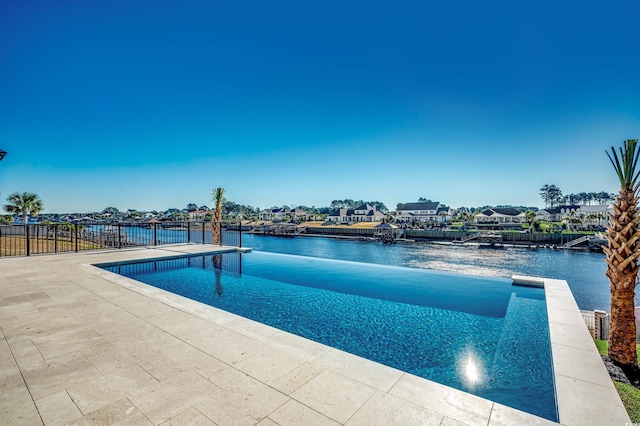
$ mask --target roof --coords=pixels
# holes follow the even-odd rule
[[[375,208],[368,204],[364,204],[354,209],[355,210],[375,210]]]
[[[398,226],[391,224],[386,223],[382,223],[382,224],[376,226],[375,229],[394,229],[398,228]]]
[[[541,210],[546,212],[549,214],[556,214],[563,213],[563,211],[570,210],[579,210],[581,206],[575,205],[564,205],[562,206],[552,207]]]
[[[497,214],[507,216],[517,216],[523,214],[522,212],[514,208],[493,208],[491,209],[487,209],[481,212],[486,216],[491,216],[495,214]]]
[[[401,204],[399,211],[400,210],[435,210],[438,208],[439,202],[418,202],[414,203],[409,203]]]
[[[350,210],[343,208],[339,208],[341,209],[336,209],[332,211],[329,215],[330,216],[336,217],[348,215],[350,214],[349,211],[350,211],[352,215],[353,211],[354,210]]]

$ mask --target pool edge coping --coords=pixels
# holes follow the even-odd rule
[[[559,423],[565,425],[604,424],[632,424],[609,374],[602,360],[566,280],[543,278],[547,308],[548,321]],[[524,277],[532,280],[536,277]]]

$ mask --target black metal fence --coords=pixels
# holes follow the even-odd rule
[[[111,223],[80,222],[69,224],[0,225],[0,256],[17,256],[105,249],[148,246],[183,243],[212,244],[214,232],[221,237],[214,244],[221,246],[242,247],[241,227],[239,222],[160,222],[130,223]]]

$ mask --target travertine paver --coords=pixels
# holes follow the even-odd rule
[[[292,393],[291,397],[337,421],[343,423],[350,419],[362,405],[375,393],[375,389],[362,383],[350,378],[328,370],[326,370],[317,376]]]
[[[450,392],[446,386],[434,382],[426,381],[415,376],[405,374],[391,390],[390,394],[407,400],[433,411],[441,413],[446,416],[463,422],[469,425],[484,425],[488,424],[493,402],[462,392]]]
[[[444,418],[442,414],[431,411],[405,400],[383,392],[377,391],[346,424],[349,426],[364,426],[376,424],[401,425],[440,425]]]
[[[154,258],[222,249],[200,245],[179,245],[154,248],[0,259],[0,423],[15,425],[64,424],[176,425],[257,424],[264,426],[296,424],[335,424],[468,425],[549,424],[546,420],[322,345],[91,266],[95,263]],[[560,417],[562,424],[623,424],[629,420],[590,339],[566,282],[545,279]]]
[[[45,424],[58,425],[63,425],[68,423],[81,417],[83,415],[71,399],[66,391],[60,391],[60,392],[53,394],[35,401],[38,410]]]
[[[219,425],[244,424],[255,424],[284,404],[289,401],[289,397],[259,381],[235,369],[230,368],[214,376],[210,379],[218,388],[217,392],[210,398],[202,399],[195,407],[205,415]]]
[[[162,423],[162,426],[182,426],[186,425],[193,426],[216,426],[215,423],[201,413],[195,408],[192,407],[188,409],[177,415],[166,422]]]
[[[374,388],[384,391],[389,391],[404,373],[400,371],[360,357],[338,350],[330,350],[317,361],[317,365],[321,365],[331,370],[351,377]]]
[[[296,426],[303,425],[326,426],[337,426],[340,424],[333,420],[306,406],[294,400],[290,400],[268,416],[280,426]],[[368,424],[375,424],[376,422]]]

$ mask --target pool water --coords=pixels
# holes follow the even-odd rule
[[[163,289],[398,369],[449,386],[555,421],[557,417],[546,304],[543,289],[511,285],[511,280],[451,274],[420,269],[369,264],[263,252],[253,252],[183,257],[157,261],[98,265],[105,269]]]

